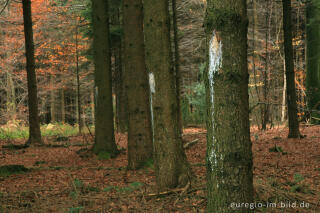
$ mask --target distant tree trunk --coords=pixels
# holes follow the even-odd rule
[[[94,88],[91,93],[91,118],[92,124],[94,124],[95,118],[95,101],[94,92]]]
[[[128,112],[128,169],[138,169],[144,166],[146,162],[152,158],[153,150],[153,146],[151,126],[151,119],[149,97],[148,74],[146,70],[145,60],[144,45],[143,22],[143,9],[142,0],[123,0],[123,15],[124,43],[125,69],[125,83],[127,92],[128,104],[127,108]]]
[[[112,78],[110,58],[109,39],[108,3],[108,1],[102,0],[92,0],[93,31],[93,41],[95,74],[95,100],[95,142],[93,146],[93,152],[97,154],[101,152],[108,152],[111,157],[115,157],[119,152],[115,143],[114,130],[113,110],[112,89]]]
[[[266,15],[266,20],[265,39],[265,55],[266,53],[265,60],[265,70],[263,74],[263,83],[264,81],[263,88],[263,101],[264,101],[262,109],[262,130],[266,130],[267,128],[267,123],[268,125],[270,115],[269,114],[269,82],[268,78],[269,66],[269,52],[268,48],[269,36],[269,24],[268,24],[271,19],[269,16],[269,1],[266,2],[267,6]]]
[[[50,87],[51,85],[50,94],[50,116],[51,118],[50,123],[52,123],[56,122],[56,118],[55,101],[55,89],[53,89],[54,85],[54,81],[53,76],[50,76]]]
[[[306,77],[307,99],[307,104],[308,108],[311,112],[311,117],[310,121],[313,123],[320,123],[320,24],[319,26],[320,18],[320,2],[316,0],[312,0],[307,2],[307,16],[306,33],[307,37],[306,41],[307,45],[306,51],[307,59],[307,72]]]
[[[253,203],[253,168],[249,123],[248,69],[247,66],[247,27],[246,0],[208,0],[205,22],[208,52],[208,66],[205,77],[207,109],[207,167],[208,197],[207,212],[227,213],[236,212],[250,212],[248,208],[232,208],[232,202]]]
[[[283,81],[284,82],[283,85],[282,101],[282,107],[281,118],[281,122],[284,122],[285,121],[286,113],[286,99],[287,85],[286,72],[285,63],[285,59],[284,62],[284,66]]]
[[[34,47],[33,38],[32,22],[31,11],[31,0],[22,0],[23,8],[24,31],[25,37],[26,61],[27,78],[28,92],[28,96],[29,118],[29,138],[27,142],[28,145],[41,144],[43,143],[41,138],[40,125],[38,111],[37,88],[37,83],[35,69]]]
[[[176,91],[171,54],[170,34],[169,33],[170,18],[168,8],[168,0],[159,1],[159,0],[144,1],[144,26],[146,50],[146,62],[149,75],[152,108],[151,108],[154,137],[154,154],[156,181],[159,190],[164,190],[168,188],[172,188],[185,185],[189,180],[191,175],[191,171],[185,155],[181,138],[179,134],[177,101],[176,96]]]
[[[181,79],[180,62],[179,45],[178,30],[177,21],[177,17],[176,0],[172,0],[172,16],[173,22],[174,42],[174,54],[175,52],[174,60],[175,70],[176,90],[177,105],[178,113],[177,111],[178,119],[178,126],[180,133],[179,133],[182,137],[183,127],[182,117],[181,106],[181,85],[180,83]]]
[[[13,80],[12,73],[9,72],[11,71],[7,71],[7,111],[8,119],[11,120],[15,120],[16,118],[16,98],[14,82]]]
[[[294,63],[293,58],[292,35],[291,11],[291,0],[282,0],[283,6],[283,19],[284,41],[285,64],[286,79],[287,81],[287,99],[288,113],[289,133],[288,138],[296,138],[300,137],[298,117],[297,116],[297,105],[296,101],[297,99],[296,97],[295,80]]]
[[[76,102],[77,108],[77,114],[78,126],[79,134],[82,134],[83,125],[82,112],[81,99],[80,88],[80,84],[79,67],[79,59],[78,42],[78,26],[76,26],[75,43],[76,61],[76,73],[77,91],[77,99],[76,97],[77,103]]]
[[[62,89],[60,90],[61,104],[61,122],[64,123],[65,123],[65,98],[64,89]]]

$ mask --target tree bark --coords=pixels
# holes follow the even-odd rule
[[[112,78],[110,58],[109,39],[108,3],[109,1],[101,0],[92,0],[93,31],[93,40],[95,75],[95,138],[95,142],[93,146],[93,152],[97,154],[101,152],[105,152],[109,153],[111,157],[115,157],[119,152],[115,143],[114,130],[113,110],[112,87]]]
[[[151,120],[149,97],[148,75],[146,69],[144,47],[143,22],[143,9],[142,0],[123,0],[123,15],[124,43],[125,69],[125,82],[128,100],[128,140],[128,169],[138,169],[144,166],[148,160],[152,159],[153,147],[152,141]]]
[[[174,59],[175,71],[176,91],[177,106],[178,112],[177,111],[178,118],[178,126],[180,133],[179,133],[182,137],[183,129],[183,125],[181,107],[181,85],[180,83],[181,79],[180,62],[179,45],[178,30],[177,21],[177,17],[176,0],[172,0],[172,17],[173,21],[174,43]]]
[[[208,62],[205,77],[207,109],[207,164],[208,198],[207,211],[223,213],[230,212],[250,212],[250,208],[232,208],[232,202],[249,203],[253,203],[253,166],[250,136],[249,113],[248,79],[247,56],[247,29],[248,23],[246,11],[246,0],[208,0],[205,22],[208,52]]]
[[[288,138],[296,138],[300,137],[298,117],[297,116],[297,110],[295,82],[295,78],[294,65],[293,57],[292,34],[291,11],[291,0],[282,0],[283,6],[283,19],[284,41],[285,64],[285,69],[287,84],[287,97],[288,115],[289,131]]]
[[[177,109],[178,105],[176,97],[176,90],[171,53],[170,35],[169,32],[170,18],[168,8],[168,0],[159,1],[159,0],[144,1],[144,23],[146,58],[147,69],[149,72],[149,78],[150,92],[152,107],[151,107],[154,143],[154,156],[156,180],[159,191],[160,190],[186,185],[190,179],[191,171],[182,145],[182,141],[179,132]]]
[[[65,123],[65,96],[63,87],[60,91],[61,103],[61,122],[64,123]]]
[[[81,86],[80,83],[79,66],[79,59],[78,42],[78,26],[76,26],[75,39],[75,44],[76,62],[76,85],[77,83],[76,91],[77,89],[76,99],[77,103],[76,104],[77,112],[78,128],[79,134],[82,134],[83,125],[82,112],[81,98],[80,87]]]
[[[22,0],[23,8],[24,32],[25,38],[26,60],[27,79],[28,95],[29,120],[29,138],[27,142],[28,145],[41,144],[43,143],[41,138],[40,125],[38,111],[37,88],[37,83],[35,69],[34,47],[33,36],[32,24],[31,7],[31,0]]]

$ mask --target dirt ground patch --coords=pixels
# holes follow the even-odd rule
[[[205,162],[206,148],[206,133],[204,129],[194,128],[184,129],[183,139],[185,143],[197,140],[197,143],[186,149],[187,156],[192,168],[195,178],[191,185],[188,189],[175,190],[158,195],[156,190],[154,172],[152,166],[138,171],[127,171],[126,140],[126,135],[116,134],[116,140],[119,147],[124,149],[116,159],[100,160],[84,150],[91,147],[92,141],[91,136],[81,137],[71,137],[66,141],[55,142],[54,138],[48,138],[44,141],[52,147],[32,147],[18,150],[6,148],[0,148],[0,165],[20,164],[31,170],[25,173],[12,175],[8,177],[0,177],[0,212],[57,212],[61,213],[70,212],[205,212],[206,206],[206,166]],[[286,139],[287,129],[282,127],[262,132],[252,130],[251,137],[253,148],[255,196],[256,205],[260,203],[276,203],[279,208],[257,208],[254,212],[320,212],[320,126],[302,126],[301,133],[307,137],[300,139]],[[309,208],[292,207],[295,202],[299,205],[304,202],[310,204]],[[14,141],[0,141],[0,146],[11,143],[22,144],[21,140]],[[287,206],[281,209],[281,202]]]

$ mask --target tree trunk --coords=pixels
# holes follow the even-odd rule
[[[75,43],[76,61],[76,74],[77,92],[77,98],[76,96],[77,104],[76,102],[77,108],[77,114],[78,126],[79,134],[82,134],[83,125],[82,112],[81,100],[80,87],[80,83],[79,66],[79,59],[78,42],[78,26],[76,26]]]
[[[56,122],[56,118],[55,101],[55,94],[54,83],[53,76],[50,76],[50,83],[51,87],[50,92],[50,116],[51,118],[50,123],[54,123]]]
[[[123,133],[127,131],[128,127],[128,122],[127,101],[127,97],[125,85],[124,80],[124,72],[122,64],[122,41],[118,41],[116,49],[115,47],[115,62],[116,82],[116,115],[117,127],[117,131]]]
[[[294,65],[293,57],[292,34],[291,11],[291,0],[282,0],[283,6],[283,19],[284,41],[285,64],[286,79],[287,81],[287,99],[288,113],[289,133],[288,138],[296,138],[300,137],[298,117],[297,116],[297,110],[295,82],[295,78]]]
[[[179,44],[178,32],[177,19],[177,15],[176,0],[172,0],[172,16],[173,22],[174,42],[174,54],[175,52],[174,59],[175,71],[176,91],[177,106],[178,112],[177,111],[178,118],[178,126],[180,133],[179,133],[182,137],[183,129],[182,115],[181,108],[181,83],[180,85],[181,78],[180,63]]]
[[[61,102],[61,122],[64,123],[65,123],[65,98],[64,89],[62,89],[60,90]]]
[[[207,211],[223,213],[230,212],[250,212],[249,208],[233,208],[232,202],[253,203],[253,176],[252,165],[253,167],[249,123],[248,69],[247,66],[247,27],[246,0],[208,0],[205,23],[207,39],[208,55],[208,66],[205,77],[207,108],[207,162],[208,200]]]
[[[143,167],[148,160],[152,159],[153,150],[151,124],[151,119],[149,97],[148,74],[147,74],[145,62],[144,44],[143,25],[143,9],[142,0],[123,0],[123,7],[124,50],[125,62],[125,82],[128,100],[128,135],[128,169],[137,169]]]
[[[109,1],[101,0],[92,0],[93,29],[93,41],[94,57],[95,73],[94,71],[95,79],[95,141],[93,148],[93,152],[97,154],[101,152],[105,152],[109,153],[111,157],[115,157],[119,152],[115,142],[114,131],[113,110],[112,87],[112,78],[110,58],[109,39],[108,3]]]
[[[168,188],[172,188],[185,185],[189,180],[191,175],[191,171],[184,152],[181,138],[179,134],[177,101],[176,96],[176,91],[171,54],[170,34],[169,33],[170,18],[168,8],[168,0],[159,1],[159,0],[144,1],[144,27],[146,47],[146,62],[149,73],[149,79],[152,108],[152,119],[154,138],[154,154],[156,181],[159,190],[164,190]]]
[[[37,88],[37,83],[35,69],[34,47],[33,36],[32,24],[31,9],[31,0],[22,0],[23,6],[23,10],[24,30],[25,38],[26,60],[27,79],[28,95],[29,119],[29,138],[27,144],[33,145],[34,144],[42,144],[43,142],[41,138],[40,125],[38,111]]]
[[[319,1],[315,0],[307,1],[307,16],[306,33],[307,37],[306,41],[307,45],[306,51],[307,59],[307,72],[306,76],[307,98],[307,104],[308,108],[311,112],[311,119],[310,119],[312,123],[320,123],[320,63],[320,24],[319,26],[320,18],[320,5]]]
[[[16,118],[16,100],[15,87],[12,75],[13,74],[9,72],[11,71],[7,71],[7,106],[7,110],[8,120],[15,120]]]
[[[281,118],[281,122],[284,122],[286,117],[286,99],[287,83],[286,76],[285,59],[284,61],[284,66],[283,81],[283,86],[282,99],[282,103]]]

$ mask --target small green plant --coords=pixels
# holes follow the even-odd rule
[[[103,152],[99,152],[98,157],[99,160],[109,160],[111,157],[110,153],[109,153],[105,151],[101,151]]]
[[[102,190],[105,192],[108,192],[112,190],[113,188],[114,190],[114,186],[108,186]]]
[[[29,171],[29,169],[24,167],[23,165],[4,165],[6,166],[1,166],[0,169],[0,177],[7,177],[13,174],[17,174],[24,173]]]
[[[297,173],[293,175],[295,176],[293,177],[294,181],[291,185],[290,191],[293,192],[299,192],[306,193],[310,192],[310,191],[306,185],[300,183],[304,180],[304,178],[301,174]]]
[[[81,207],[72,207],[69,209],[69,213],[80,213],[80,211],[85,207],[79,206]]]
[[[144,167],[147,168],[152,168],[153,170],[154,166],[154,163],[152,158],[148,159],[144,164]]]
[[[288,152],[284,152],[282,148],[283,147],[277,146],[275,145],[274,147],[270,148],[269,147],[269,152],[278,152],[283,154],[281,155],[286,155],[287,153]]]
[[[40,165],[41,164],[45,164],[47,162],[45,161],[37,161],[33,164],[36,166]]]
[[[77,179],[74,179],[73,184],[72,182],[73,187],[73,191],[70,192],[70,197],[75,200],[78,198],[79,194],[81,191],[82,190],[83,190],[84,185],[81,180]]]

